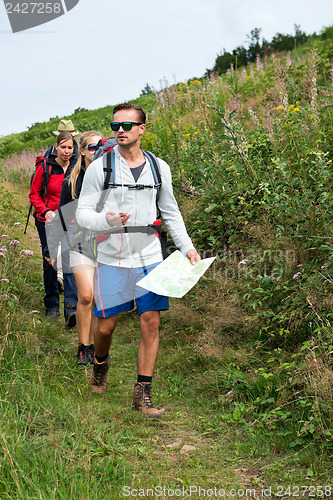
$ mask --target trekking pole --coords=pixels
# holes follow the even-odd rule
[[[32,209],[32,204],[30,204],[30,206],[28,214],[26,223],[25,227],[24,234],[26,234],[27,228],[29,221],[30,216]]]

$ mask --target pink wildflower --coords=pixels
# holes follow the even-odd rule
[[[238,263],[240,264],[238,265],[245,264],[248,262],[248,259],[244,259]]]
[[[258,73],[262,73],[263,71],[263,65],[260,59],[260,56],[258,52],[256,55],[256,68]]]
[[[10,243],[10,247],[11,246],[15,248],[18,246],[20,246],[20,242],[17,240],[13,239]]]
[[[25,256],[29,257],[33,256],[33,251],[29,250],[22,250],[20,253],[20,255],[27,255]]]
[[[322,269],[324,269],[328,267],[328,264],[326,263],[322,265],[321,268]]]
[[[9,236],[5,234],[4,234],[0,237],[5,238]]]
[[[21,224],[21,222],[16,222],[15,224],[14,222],[14,227],[20,226]]]
[[[300,276],[303,274],[300,272],[296,273],[293,277],[293,279],[297,279],[301,277]]]
[[[9,279],[5,278],[1,279],[2,282],[9,283]]]

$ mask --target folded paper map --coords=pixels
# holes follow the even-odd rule
[[[161,295],[179,298],[183,297],[198,281],[215,259],[215,257],[204,259],[192,265],[187,257],[177,250],[172,254],[145,277],[136,284],[147,290]]]

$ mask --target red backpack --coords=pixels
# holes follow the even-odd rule
[[[117,144],[117,143],[114,138],[106,138],[104,139],[100,139],[98,143],[97,144],[96,150],[94,156],[94,160],[101,157],[104,154],[112,150]]]
[[[30,183],[30,187],[31,187],[37,168],[41,165],[43,165],[43,178],[42,187],[40,193],[41,198],[46,195],[47,191],[47,186],[51,172],[52,166],[46,161],[47,157],[43,155],[40,155],[36,157],[35,166],[35,170],[31,177]],[[25,227],[24,234],[26,234],[26,232],[29,221],[30,216],[33,208],[33,204],[30,204],[29,210]]]

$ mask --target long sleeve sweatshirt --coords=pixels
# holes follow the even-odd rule
[[[106,212],[110,210],[116,213],[125,212],[131,214],[126,226],[146,226],[153,223],[157,216],[156,198],[157,192],[153,187],[142,189],[129,189],[125,184],[134,185],[135,183],[130,168],[119,152],[118,147],[115,147],[115,182],[118,186],[109,190],[104,206],[100,212],[95,211],[102,194],[104,183],[103,158],[96,159],[88,168],[84,178],[76,215],[77,223],[84,227],[96,231],[107,231],[111,229],[106,219]],[[123,230],[122,234],[113,234],[98,245],[98,262],[109,265],[128,268],[141,267],[162,261],[162,255],[160,241],[157,236],[140,233],[125,234]],[[173,193],[170,168],[167,163],[158,158],[160,169],[162,185],[159,191],[158,208],[168,231],[176,245],[185,256],[189,250],[194,248],[193,243],[187,233],[184,222]],[[149,162],[147,161],[136,184],[154,186],[154,179]]]

